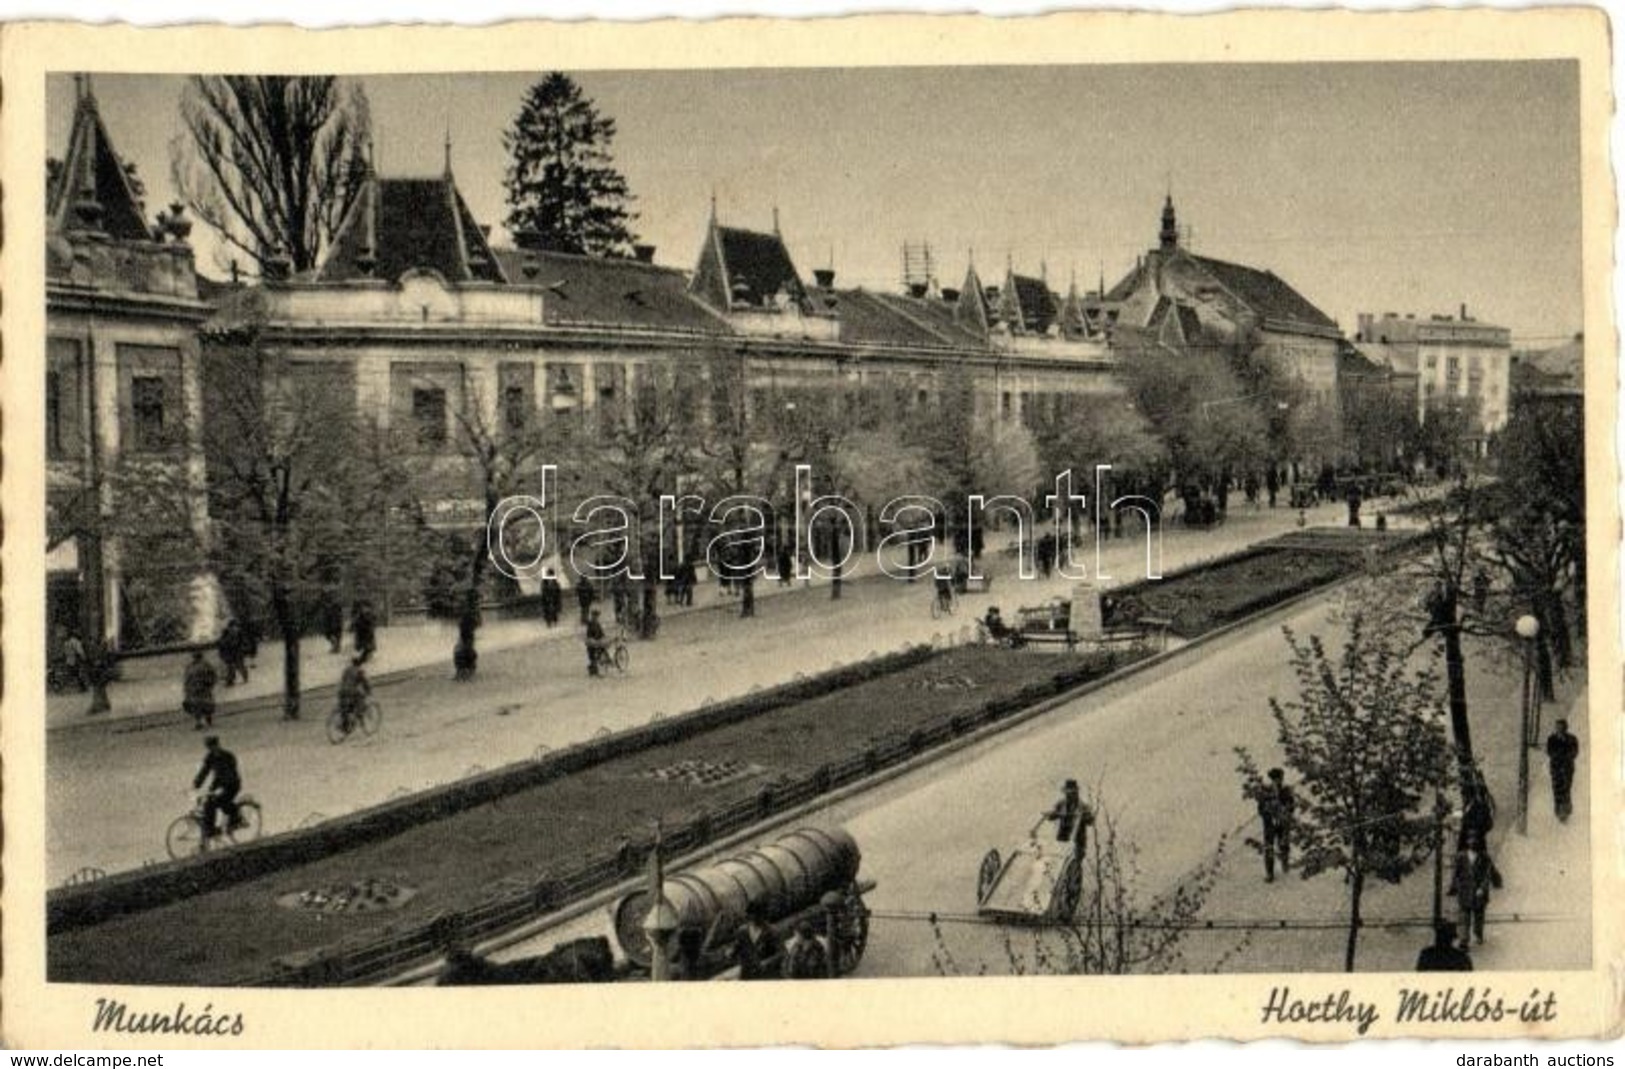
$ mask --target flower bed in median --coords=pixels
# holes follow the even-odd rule
[[[426,939],[468,929],[468,918],[504,896],[548,906],[638,871],[657,817],[679,846],[719,835],[846,782],[1112,669],[1123,659],[1109,654],[1058,654],[961,647],[889,674],[760,715],[627,754],[353,849],[168,904],[50,936],[47,972],[53,982],[228,984],[250,976],[273,976],[279,959],[317,956],[334,942],[380,941],[424,930]],[[378,872],[419,890],[396,910],[346,915],[267,908],[279,898],[306,888],[341,885]],[[650,770],[724,758],[762,771],[704,786],[680,777],[651,777]]]

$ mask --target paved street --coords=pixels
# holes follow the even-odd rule
[[[218,732],[242,762],[247,791],[264,803],[268,833],[332,817],[385,799],[532,755],[541,746],[557,747],[745,692],[749,689],[930,638],[944,628],[929,617],[930,586],[873,580],[849,583],[839,603],[818,587],[762,597],[754,623],[719,610],[668,619],[657,642],[633,644],[631,673],[599,682],[587,678],[579,639],[563,626],[551,636],[523,621],[485,629],[506,632],[506,649],[485,648],[477,683],[461,685],[450,680],[444,641],[420,644],[433,655],[424,672],[379,688],[387,719],[379,736],[332,747],[321,727],[331,699],[309,699],[304,721],[285,724],[273,702],[218,720]],[[189,804],[188,784],[202,754],[198,734],[156,705],[164,719],[156,729],[139,717],[50,732],[48,746],[48,879],[54,886],[86,866],[112,873],[163,857],[163,829]],[[1238,508],[1224,527],[1211,531],[1167,530],[1164,540],[1164,571],[1228,552],[1295,527],[1295,511]],[[954,625],[964,627],[993,600],[1007,611],[1064,591],[1065,582],[1034,582],[1016,590],[1007,578],[988,595],[968,597]],[[1107,548],[1107,571],[1121,580],[1143,570],[1143,543],[1126,540]],[[342,661],[317,641],[308,656],[328,665],[306,672],[312,685],[337,677]],[[1335,523],[1342,510],[1329,504],[1311,513],[1310,523]],[[271,647],[261,647],[260,674],[276,661]],[[989,564],[990,574],[1013,567],[1006,558]],[[393,635],[381,635],[381,656],[387,658]]]
[[[1166,892],[1213,855],[1222,836],[1230,836],[1226,855],[1202,916],[1203,920],[1326,923],[1322,930],[1195,933],[1186,939],[1182,960],[1163,966],[1178,971],[1342,971],[1347,910],[1346,889],[1336,875],[1264,883],[1261,858],[1240,841],[1259,832],[1253,808],[1240,794],[1233,746],[1247,746],[1265,763],[1278,755],[1267,700],[1296,693],[1280,626],[1335,639],[1338,627],[1328,617],[1331,595],[1206,646],[1196,658],[1140,674],[948,758],[793,823],[843,825],[863,849],[863,875],[879,884],[866,899],[876,915],[860,976],[935,976],[944,948],[964,975],[1032,970],[1042,949],[1053,956],[1063,943],[1052,933],[975,923],[977,869],[990,846],[1007,856],[1072,776],[1116,813],[1120,841],[1138,849],[1133,859],[1140,905]],[[1472,651],[1468,690],[1475,742],[1501,813],[1491,840],[1508,885],[1494,900],[1486,946],[1474,950],[1479,968],[1585,968],[1590,944],[1586,802],[1576,783],[1577,819],[1564,826],[1554,821],[1543,758],[1534,754],[1530,838],[1521,841],[1514,830],[1518,681],[1479,648]],[[1430,916],[1431,876],[1424,870],[1397,887],[1368,884],[1357,964],[1362,971],[1408,971],[1431,935],[1426,927],[1381,929],[1382,921]],[[538,952],[559,939],[604,928],[598,912],[501,953],[504,958]],[[1499,924],[1514,912],[1539,916],[1539,923]],[[939,914],[941,943],[928,921]]]

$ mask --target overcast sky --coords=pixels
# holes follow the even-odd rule
[[[1273,270],[1353,333],[1356,312],[1469,313],[1511,328],[1519,341],[1554,342],[1581,327],[1578,67],[1568,62],[1203,66],[1103,65],[1094,66],[573,73],[588,95],[619,125],[614,155],[637,197],[638,229],[663,264],[693,266],[714,189],[724,223],[769,230],[774,206],[802,275],[833,260],[839,285],[897,288],[903,242],[929,242],[944,286],[958,286],[972,249],[984,280],[997,282],[1009,257],[1021,273],[1037,274],[1045,262],[1054,288],[1064,291],[1074,269],[1083,288],[1118,279],[1156,239],[1162,199],[1169,186],[1198,253]],[[372,106],[379,167],[384,176],[439,173],[449,125],[454,173],[476,217],[500,230],[505,215],[502,136],[535,74],[361,77]],[[147,181],[150,214],[171,198],[168,155],[178,130],[179,78],[102,75],[94,83],[111,138]],[[73,101],[70,81],[51,80],[48,142],[56,155],[64,150]],[[195,236],[202,271],[223,274],[214,242]]]

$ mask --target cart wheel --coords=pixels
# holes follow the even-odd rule
[[[990,893],[1002,870],[1002,860],[999,853],[996,849],[990,849],[981,862],[978,878],[978,903],[984,902]]]
[[[1053,919],[1062,923],[1070,923],[1074,918],[1081,899],[1082,883],[1082,865],[1079,857],[1073,856],[1068,862],[1060,880],[1057,885],[1053,905]]]

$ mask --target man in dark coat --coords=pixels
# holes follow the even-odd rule
[[[541,582],[541,611],[546,626],[550,629],[556,625],[560,617],[562,608],[562,588],[551,568],[545,570]]]
[[[1557,719],[1553,731],[1546,741],[1546,750],[1549,762],[1555,811],[1559,820],[1565,822],[1572,813],[1572,788],[1579,747],[1578,739],[1569,732],[1566,719]]]
[[[1492,880],[1490,858],[1483,850],[1470,848],[1459,852],[1456,861],[1450,891],[1457,903],[1461,918],[1461,949],[1467,949],[1469,938],[1476,938],[1477,943],[1483,945],[1485,916],[1491,895]]]
[[[1258,791],[1257,809],[1263,828],[1263,851],[1267,882],[1273,882],[1277,857],[1283,874],[1288,870],[1290,861],[1290,838],[1295,802],[1293,791],[1284,784],[1284,770],[1272,767],[1268,773],[1268,783]]]
[[[740,966],[740,980],[776,980],[781,978],[781,963],[782,943],[766,919],[761,906],[753,904],[748,908],[746,924],[738,931],[735,942],[735,956]]]
[[[1055,807],[1045,813],[1043,819],[1056,821],[1056,841],[1063,843],[1075,841],[1080,848],[1084,845],[1084,837],[1088,826],[1093,823],[1093,813],[1082,801],[1078,781],[1069,778],[1064,784],[1062,797]]]
[[[245,684],[248,680],[248,669],[246,664],[247,652],[246,636],[241,625],[236,619],[228,621],[217,642],[217,652],[225,668],[224,686],[230,687],[234,685],[239,676]]]
[[[203,834],[206,839],[217,835],[216,815],[223,812],[228,818],[228,831],[242,826],[239,810],[235,800],[242,786],[237,760],[234,755],[222,747],[217,736],[211,735],[205,738],[206,755],[192,785],[194,790],[202,789],[206,780],[212,780],[203,808]]]
[[[376,624],[371,607],[367,602],[360,602],[354,611],[352,623],[356,653],[360,658],[360,663],[365,663],[376,650]]]
[[[201,730],[207,725],[211,725],[215,709],[214,690],[218,676],[202,650],[195,650],[185,672],[183,687],[183,708],[194,720],[195,730]]]
[[[342,603],[337,596],[330,594],[324,597],[321,610],[322,616],[322,633],[329,643],[331,653],[341,652],[344,628],[344,613]]]
[[[1434,943],[1420,952],[1416,965],[1416,971],[1474,971],[1473,963],[1467,951],[1457,946],[1457,927],[1453,922],[1441,921],[1436,925]]]
[[[584,577],[578,576],[575,588],[579,611],[580,623],[584,626],[588,623],[590,611],[596,596],[591,583]]]

